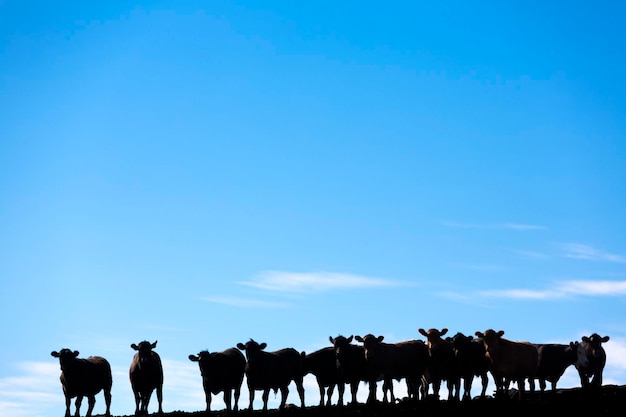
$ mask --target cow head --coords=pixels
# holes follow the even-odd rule
[[[497,332],[492,329],[488,329],[483,333],[478,331],[474,333],[483,343],[486,351],[489,356],[493,358],[494,354],[498,351],[498,347],[501,339],[505,332],[501,330]]]
[[[335,352],[337,360],[341,361],[341,360],[347,353],[348,347],[351,343],[353,339],[353,334],[347,338],[341,335],[340,335],[335,338],[329,335],[329,340],[333,345]]]
[[[448,333],[448,328],[443,328],[440,332],[438,329],[432,328],[427,331],[419,327],[418,331],[420,334],[427,338],[427,343],[429,348],[435,347],[442,343],[443,339],[441,337]]]
[[[570,342],[569,346],[567,350],[571,351],[573,360],[571,363],[578,367],[586,368],[589,363],[583,344],[576,342]]]
[[[245,351],[246,357],[249,362],[251,358],[255,357],[263,350],[267,347],[267,343],[258,343],[252,339],[244,344],[238,342],[237,346],[240,350]]]
[[[157,340],[153,343],[146,341],[141,341],[138,345],[134,343],[130,345],[133,350],[137,351],[139,367],[141,368],[142,363],[153,360],[153,350],[157,345]]]
[[[211,369],[211,364],[213,359],[213,355],[208,351],[205,350],[200,352],[196,355],[191,354],[188,356],[189,360],[194,362],[198,362],[202,377]]]
[[[79,354],[79,351],[73,351],[69,349],[65,348],[59,352],[55,351],[51,352],[51,356],[59,359],[60,367],[62,371],[66,369],[71,368]]]
[[[583,336],[582,338],[583,344],[585,348],[587,357],[602,358],[606,356],[602,343],[605,343],[609,341],[609,336],[601,337],[597,333],[593,333],[590,337]]]
[[[368,334],[363,337],[357,335],[355,338],[358,342],[363,343],[365,351],[365,357],[368,362],[376,361],[378,357],[378,352],[380,348],[380,345],[384,339],[384,336],[379,336],[377,337],[371,334]]]

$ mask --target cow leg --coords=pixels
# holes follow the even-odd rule
[[[459,396],[459,384],[455,379],[451,378],[446,381],[447,382],[448,396],[448,401],[452,401],[454,400],[459,401],[460,397]]]
[[[210,412],[212,399],[212,395],[210,390],[205,386],[204,390],[205,392],[206,411],[207,413]]]
[[[66,410],[65,417],[70,417],[71,415],[71,410],[70,412],[71,404],[71,398],[69,395],[65,395]]]
[[[76,412],[75,410],[75,415],[76,417],[80,417],[80,409],[82,402],[83,397],[84,396],[80,395],[76,397],[75,404]]]
[[[367,401],[368,404],[375,404],[376,400],[377,381],[369,381],[369,393]]]
[[[248,411],[253,411],[253,403],[255,396],[255,390],[249,386],[249,404]]]
[[[301,401],[301,408],[305,410],[305,393],[303,385],[303,378],[299,378],[294,381],[295,382],[298,394]],[[285,395],[285,402],[287,398],[287,395]],[[287,392],[288,394],[288,390],[287,388]]]
[[[138,391],[134,390],[135,403],[136,405],[135,414],[137,417],[140,413],[140,403],[142,402],[141,398],[141,394]]]
[[[110,415],[111,395],[111,387],[107,387],[109,388],[105,388],[104,393],[105,402],[106,406],[106,411],[105,415],[106,417],[110,417],[111,413]]]
[[[160,385],[156,387],[156,392],[158,403],[158,412],[159,414],[163,414],[162,405],[162,385]]]
[[[223,399],[226,406],[227,413],[231,411],[231,389],[224,389],[223,394]]]
[[[345,389],[345,383],[343,382],[339,382],[338,385],[338,399],[337,404],[338,406],[342,406],[344,405],[343,400]]]
[[[439,395],[441,383],[441,379],[436,379],[432,381],[433,389],[433,394],[435,399],[437,400],[439,399]]]
[[[360,381],[358,381],[350,383],[351,397],[351,405],[353,405],[353,406],[358,404],[357,397],[358,388]]]
[[[236,386],[234,390],[234,411],[238,411],[238,403],[239,401],[241,388],[240,385],[238,386]]]
[[[95,405],[96,399],[95,400],[95,395],[92,395],[87,397],[88,399],[88,408],[87,412],[86,417],[91,417],[93,409]]]
[[[263,390],[262,398],[263,404],[263,411],[266,412],[267,410],[267,406],[269,395],[270,388],[267,388]],[[281,401],[281,407],[282,405],[282,399]]]
[[[463,398],[462,396],[463,401],[470,400],[471,398],[471,390],[473,379],[473,375],[471,376],[467,376],[463,377]]]
[[[331,401],[333,393],[334,393],[335,385],[336,384],[330,384],[327,391],[327,397],[326,406],[329,407],[332,405],[332,401]]]
[[[487,373],[484,373],[480,375],[482,385],[481,392],[481,398],[485,398],[488,385],[488,377]],[[470,386],[471,388],[471,384],[470,382]]]

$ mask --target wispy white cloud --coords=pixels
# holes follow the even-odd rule
[[[521,299],[540,300],[560,298],[564,297],[566,295],[562,292],[551,290],[541,290],[519,289],[507,289],[503,290],[496,290],[478,291],[477,295],[484,297],[509,298],[514,299]]]
[[[227,305],[235,307],[250,308],[255,308],[259,307],[264,308],[286,308],[294,306],[290,303],[272,301],[235,297],[213,296],[208,296],[204,297],[201,297],[201,300],[219,304]]]
[[[547,229],[545,226],[529,224],[517,223],[513,222],[499,223],[489,223],[485,224],[475,223],[466,223],[450,221],[444,221],[440,222],[445,226],[456,228],[471,229],[492,229],[515,230],[521,231],[534,230],[543,230]]]
[[[240,284],[268,291],[287,293],[296,293],[319,292],[333,290],[368,288],[377,288],[407,285],[398,281],[343,273],[323,272],[303,273],[279,271],[266,271],[249,281],[240,282]]]
[[[564,252],[564,256],[568,258],[585,260],[609,262],[620,263],[626,263],[626,254],[614,254],[600,250],[588,245],[575,243],[568,243],[561,245]]]
[[[561,281],[546,289],[515,289],[493,290],[479,291],[475,293],[479,296],[486,297],[493,297],[517,299],[546,300],[551,299],[558,299],[573,296],[619,296],[626,295],[626,281],[602,281],[582,280]]]
[[[33,417],[51,415],[51,410],[63,402],[63,410],[65,407],[59,381],[60,372],[58,362],[45,363],[39,362],[23,362],[16,364],[19,376],[7,377],[0,379],[0,416]]]

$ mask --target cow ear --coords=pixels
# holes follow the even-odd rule
[[[57,358],[61,355],[56,351],[52,351],[51,353],[51,357],[52,355],[53,357]]]
[[[350,337],[346,339],[348,343],[351,343],[353,340],[353,335],[350,336]]]
[[[448,328],[443,328],[440,333],[440,337],[441,336],[445,335],[448,331]]]
[[[246,349],[244,344],[240,343],[236,343],[238,344],[235,346],[239,347],[237,348],[243,351],[245,351],[245,349]]]
[[[332,342],[330,343],[334,345],[334,340],[332,336],[329,336],[329,341]]]
[[[474,338],[470,335],[468,335],[467,337],[466,335],[466,340],[468,341],[472,341],[473,339]]]
[[[131,348],[135,350],[138,350],[139,349],[138,346],[134,343],[130,345]]]
[[[475,337],[476,336],[480,338],[483,338],[484,336],[484,334],[482,332],[478,331],[476,331],[475,333]]]
[[[268,345],[264,342],[260,344],[259,347],[262,350],[264,350],[267,346]]]
[[[79,351],[74,351],[73,353],[74,357],[78,357],[79,353]]]
[[[418,331],[420,334],[426,337],[428,336],[427,332],[422,328],[419,328]]]
[[[379,343],[383,341],[384,340],[384,336],[381,335],[381,337],[380,335],[377,339]]]
[[[502,330],[501,330],[497,332],[498,336],[502,337],[503,336],[505,332]]]
[[[158,341],[155,341],[152,345],[151,343],[151,347],[152,349],[156,348],[157,344]]]
[[[188,357],[190,361],[197,362],[198,362],[200,358],[197,356],[192,354],[191,353]]]
[[[590,342],[590,338],[586,336],[583,336],[582,339],[583,342],[588,342],[586,343]]]
[[[599,340],[603,343],[604,343],[608,342],[610,338],[609,336],[604,336],[606,337],[603,337]]]
[[[362,343],[363,342],[363,338],[361,336],[357,335],[353,337],[355,338],[355,340]]]

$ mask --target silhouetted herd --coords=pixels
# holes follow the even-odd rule
[[[245,374],[249,393],[248,411],[252,411],[256,390],[262,391],[263,411],[267,411],[269,391],[281,392],[280,410],[285,410],[289,386],[293,381],[297,388],[301,409],[305,409],[303,379],[306,374],[314,375],[319,386],[320,407],[330,407],[334,388],[338,389],[337,407],[343,407],[344,386],[350,386],[351,406],[357,406],[357,391],[361,381],[370,386],[366,406],[381,404],[376,397],[378,381],[382,381],[383,403],[391,406],[402,402],[439,401],[440,385],[445,382],[448,389],[447,403],[469,403],[472,381],[478,376],[482,384],[480,398],[485,399],[489,373],[496,385],[495,397],[509,398],[514,391],[522,403],[526,402],[525,384],[529,385],[533,402],[535,380],[539,380],[541,396],[546,387],[546,381],[551,382],[551,391],[555,392],[558,380],[569,366],[574,365],[579,373],[582,389],[589,392],[602,387],[602,374],[606,361],[606,353],[601,345],[610,339],[595,334],[567,344],[536,344],[503,339],[504,332],[491,329],[468,336],[461,333],[444,338],[449,329],[418,329],[427,340],[409,340],[397,343],[385,343],[383,337],[374,335],[329,337],[330,346],[308,354],[289,348],[266,352],[266,344],[251,340],[220,352],[203,351],[188,358],[198,363],[206,398],[206,412],[211,411],[211,396],[223,392],[227,412],[236,411]],[[66,401],[66,417],[70,417],[70,401],[75,397],[76,415],[78,417],[83,396],[88,398],[88,417],[92,415],[96,394],[103,390],[106,406],[106,415],[110,417],[112,374],[109,362],[101,357],[78,358],[79,352],[68,349],[50,353],[60,361],[61,381]],[[163,413],[162,408],[163,370],[160,357],[154,350],[157,344],[144,341],[130,346],[136,351],[130,365],[129,376],[136,403],[135,415],[147,415],[151,394],[156,391],[159,415]],[[401,400],[396,398],[393,391],[393,380],[405,380],[408,396]],[[517,390],[509,389],[512,382],[517,383]],[[234,392],[234,403],[230,402]]]

